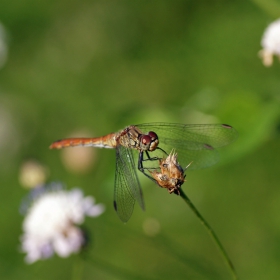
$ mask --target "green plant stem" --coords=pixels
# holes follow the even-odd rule
[[[233,265],[228,255],[220,241],[214,231],[199,212],[191,201],[183,191],[184,190],[180,189],[180,195],[187,204],[198,218],[202,224],[207,230],[210,235],[213,239],[215,244],[216,244],[222,255],[226,263],[229,267],[231,271],[233,278],[233,279],[237,280],[239,278],[238,277],[235,270]]]

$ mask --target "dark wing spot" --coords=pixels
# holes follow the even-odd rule
[[[115,200],[114,201],[114,208],[116,212],[117,210],[117,204]]]
[[[214,149],[211,145],[207,144],[204,144],[204,147],[209,150],[214,150]]]
[[[223,127],[225,128],[232,129],[232,126],[226,124],[222,124]]]

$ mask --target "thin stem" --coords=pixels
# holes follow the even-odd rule
[[[230,269],[234,280],[237,280],[238,278],[234,267],[227,253],[222,244],[217,236],[214,231],[199,212],[191,201],[183,191],[184,190],[180,189],[180,195],[187,204],[198,218],[202,224],[207,230],[210,235],[213,239],[215,244],[216,244],[222,255],[226,263],[229,267]]]

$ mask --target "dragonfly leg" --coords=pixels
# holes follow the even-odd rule
[[[165,153],[165,155],[169,156],[168,155],[167,152],[161,148],[159,147],[155,148],[158,149]]]
[[[152,160],[151,157],[149,160],[149,158],[145,160],[143,157],[144,157],[143,151],[140,151],[138,159],[138,170],[143,173],[143,174],[154,182],[157,183],[157,181],[151,176],[145,172],[145,170],[150,169],[152,168],[145,168],[143,165],[143,161]]]
[[[163,158],[155,157],[150,157],[150,153],[149,155],[148,151],[145,151],[146,155],[147,155],[147,159],[144,159],[144,155],[142,155],[142,162],[147,161],[161,160]]]

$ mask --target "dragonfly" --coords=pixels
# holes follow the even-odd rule
[[[123,222],[127,222],[130,218],[133,212],[135,200],[143,210],[145,209],[143,195],[137,174],[137,169],[159,185],[159,181],[149,174],[147,171],[158,168],[158,164],[155,168],[155,162],[167,155],[174,149],[180,156],[180,161],[182,166],[187,166],[189,162],[192,162],[188,169],[198,169],[207,167],[216,163],[219,159],[217,148],[219,148],[229,144],[237,138],[238,133],[232,126],[224,124],[190,124],[168,123],[145,123],[147,124],[131,125],[126,127],[118,132],[99,137],[91,138],[67,138],[53,142],[50,146],[51,149],[57,149],[80,146],[106,148],[111,148],[116,150],[116,164],[114,194],[114,207],[119,217]],[[153,163],[154,167],[148,165]]]

